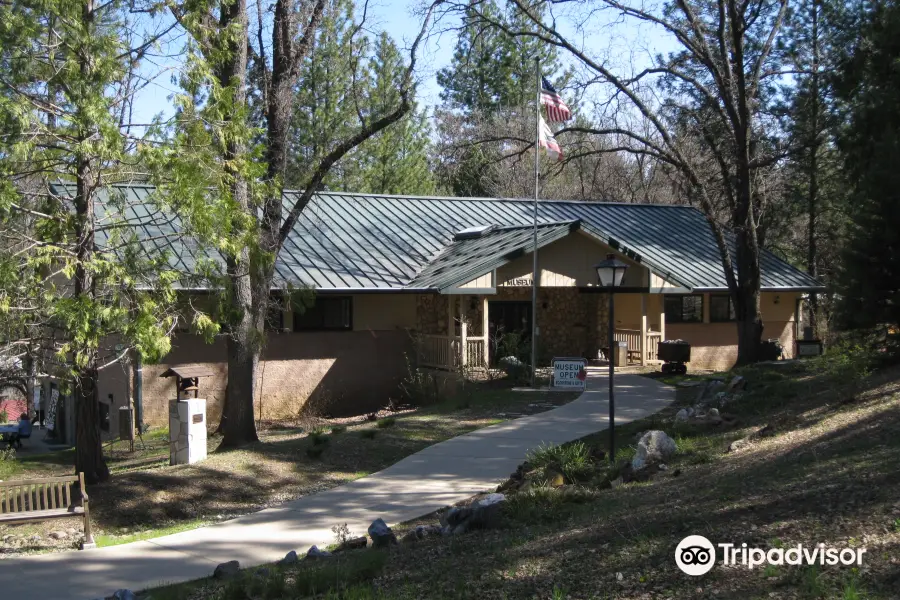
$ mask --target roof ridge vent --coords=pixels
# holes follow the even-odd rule
[[[458,241],[479,238],[489,233],[498,228],[498,224],[489,224],[487,225],[479,225],[465,228],[455,233],[453,239],[454,241]]]

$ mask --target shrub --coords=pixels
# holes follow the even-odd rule
[[[346,426],[332,426],[330,431],[332,435],[338,435],[345,432],[346,430]]]
[[[575,505],[587,503],[596,498],[596,492],[583,488],[562,488],[534,487],[529,490],[508,496],[503,509],[505,514],[510,518],[523,523],[550,522],[555,522],[565,517],[565,513],[572,509]]]
[[[556,473],[562,474],[567,482],[573,483],[587,479],[593,472],[594,468],[589,447],[583,442],[578,441],[569,444],[561,445],[542,445],[528,453],[527,460],[533,468],[542,470],[546,478]]]
[[[317,428],[310,433],[309,436],[314,446],[324,445],[328,443],[328,438],[324,430]]]
[[[303,596],[327,593],[332,590],[341,590],[358,583],[371,581],[382,571],[387,560],[387,553],[379,552],[361,552],[347,555],[347,560],[342,559],[334,559],[310,564],[315,565],[309,568],[302,567],[295,574],[294,587],[297,594]]]
[[[7,423],[8,421],[8,415],[7,411],[4,409],[0,411],[0,423]]]
[[[388,417],[383,419],[382,419],[377,422],[377,427],[382,429],[394,426],[396,423],[396,418],[392,417]]]
[[[409,403],[415,406],[425,406],[438,403],[444,399],[445,387],[435,374],[421,369],[414,365],[407,354],[406,358],[407,368],[407,374],[400,384],[400,388]],[[421,343],[416,339],[415,344]]]
[[[365,439],[372,439],[376,437],[377,433],[377,429],[367,429],[360,431],[360,436]]]

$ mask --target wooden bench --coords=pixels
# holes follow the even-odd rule
[[[94,548],[95,544],[91,530],[88,495],[85,490],[83,472],[75,476],[0,482],[0,523],[18,523],[37,522],[56,518],[75,517],[84,517],[84,549]],[[72,493],[77,482],[79,494]]]

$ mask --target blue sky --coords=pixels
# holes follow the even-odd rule
[[[595,14],[581,39],[576,38],[572,27],[565,24],[576,14],[560,14],[561,30],[593,55],[602,55],[615,63],[630,64],[641,68],[647,64],[651,53],[669,50],[674,47],[672,41],[658,31],[613,19],[599,18]],[[420,30],[421,17],[414,14],[422,0],[369,0],[368,28],[372,36],[385,29],[403,49],[409,47]],[[451,33],[433,33],[419,52],[417,75],[419,82],[419,104],[432,107],[440,103],[440,89],[436,81],[436,72],[451,62],[456,37]],[[147,123],[157,114],[169,115],[172,111],[169,99],[176,87],[170,80],[178,62],[162,60],[145,72],[153,74],[153,82],[139,93],[135,100],[134,122]],[[173,46],[182,44],[180,38],[170,42]],[[445,28],[450,24],[443,23],[438,26]],[[565,54],[560,56],[565,63]]]

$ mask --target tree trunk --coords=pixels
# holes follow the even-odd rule
[[[760,292],[761,276],[759,264],[759,248],[755,221],[749,144],[739,138],[739,142],[744,142],[747,151],[739,155],[737,167],[738,185],[733,223],[736,250],[737,290],[732,290],[737,322],[738,349],[737,366],[758,362],[763,330],[763,325],[760,309]]]
[[[255,325],[258,321],[253,300],[253,260],[251,250],[245,247],[235,256],[227,259],[227,272],[231,293],[230,306],[234,315],[229,322],[230,329],[227,344],[228,376],[225,399],[220,426],[223,436],[220,449],[236,448],[258,440],[253,413],[254,384],[260,349],[260,332]],[[234,107],[246,107],[248,24],[246,0],[236,0],[222,5],[220,20],[221,30],[233,30],[232,35],[227,38],[226,55],[216,73],[220,83],[231,88]],[[246,179],[239,166],[230,172],[232,198],[244,215],[255,217],[255,209],[251,202]],[[226,164],[239,165],[247,159],[247,143],[239,133],[230,138],[224,156]]]
[[[817,278],[817,228],[819,183],[818,178],[819,122],[819,96],[820,92],[819,77],[819,70],[820,66],[818,38],[819,32],[819,7],[817,2],[813,2],[810,8],[812,13],[812,55],[811,92],[810,96],[812,116],[810,127],[808,211],[808,244],[807,271],[812,278]],[[815,336],[818,337],[818,299],[816,293],[812,292],[809,299],[810,303],[810,323]]]
[[[102,443],[99,427],[100,420],[98,391],[96,385],[98,375],[96,357],[92,357],[86,367],[78,370],[76,377],[74,393],[75,405],[75,464],[76,472],[83,472],[85,481],[92,484],[107,480],[110,474],[102,453]]]

